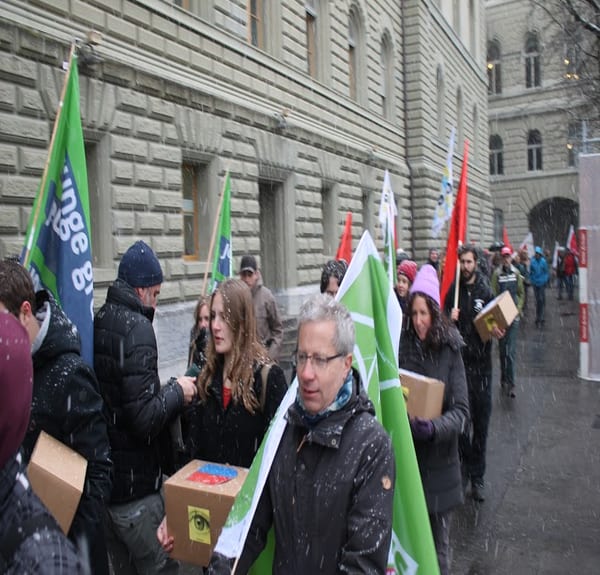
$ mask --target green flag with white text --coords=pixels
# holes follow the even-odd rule
[[[407,414],[405,402],[400,385],[397,360],[402,320],[402,312],[370,233],[365,230],[338,292],[337,299],[347,307],[354,320],[356,335],[353,365],[359,372],[371,400],[375,406],[377,417],[391,437],[396,461],[396,482],[394,498],[393,527],[392,541],[388,561],[387,575],[397,574],[408,575],[439,575],[439,569],[424,495]]]
[[[213,255],[211,281],[209,293],[213,293],[219,283],[232,276],[232,248],[230,207],[231,185],[229,172],[227,172],[223,193],[224,195],[220,212],[216,240]]]

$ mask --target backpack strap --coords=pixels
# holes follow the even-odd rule
[[[11,526],[6,534],[0,541],[0,572],[4,572],[13,561],[14,555],[28,538],[38,531],[47,528],[52,531],[60,531],[54,518],[48,514],[39,514],[31,517],[23,522],[18,521]]]
[[[272,363],[265,363],[261,369],[261,383],[262,383],[261,387],[260,408],[261,412],[265,413],[264,412],[266,401],[266,397],[268,376]]]

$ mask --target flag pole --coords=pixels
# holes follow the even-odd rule
[[[454,308],[457,309],[458,307],[459,292],[460,270],[460,260],[461,259],[457,258],[456,272],[455,277],[455,283],[454,304]],[[459,239],[458,246],[458,252],[462,246],[462,243]]]
[[[225,188],[227,184],[227,173],[226,171],[225,179],[221,196],[219,202],[217,213],[213,227],[205,270],[201,295],[204,296],[206,295],[206,289],[208,272],[212,259],[214,245],[216,238],[217,229],[219,225],[220,215],[225,194]]]
[[[57,129],[62,112],[66,91],[70,76],[72,63],[76,48],[76,43],[72,42],[69,53],[67,71],[62,88],[57,112],[49,145],[48,152],[42,177],[40,188],[40,195],[37,199],[37,203],[32,222],[31,231],[35,230],[41,207],[44,204],[43,199],[46,192],[46,184],[48,173],[48,169],[56,135]],[[33,235],[26,240],[25,252],[22,263],[23,267],[28,267],[32,243]]]

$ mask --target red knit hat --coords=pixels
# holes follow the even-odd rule
[[[398,268],[397,273],[404,275],[407,277],[411,284],[414,282],[417,272],[417,265],[415,261],[411,260],[403,260]]]
[[[6,312],[0,312],[0,469],[2,469],[8,460],[16,453],[22,442],[28,427],[32,397],[33,375],[30,340],[25,329],[15,317]]]

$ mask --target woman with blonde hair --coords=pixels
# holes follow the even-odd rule
[[[241,280],[229,279],[220,284],[210,298],[210,335],[206,349],[206,363],[197,379],[198,402],[189,408],[186,414],[189,427],[187,446],[191,457],[218,463],[227,463],[244,467],[249,467],[273,416],[287,389],[284,373],[277,364],[272,364],[263,345],[259,342],[256,333],[256,319],[250,290]]]

